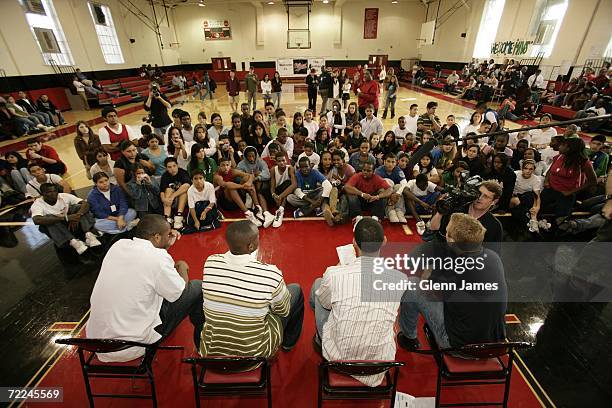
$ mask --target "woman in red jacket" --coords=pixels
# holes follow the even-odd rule
[[[364,76],[364,81],[357,90],[358,100],[358,105],[361,116],[365,118],[365,110],[368,105],[371,104],[374,106],[374,114],[376,117],[379,106],[379,102],[378,97],[380,92],[378,83],[372,79],[372,75],[370,71],[365,71]]]

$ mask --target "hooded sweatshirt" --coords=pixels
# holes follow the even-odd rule
[[[259,155],[255,147],[249,146],[244,150],[243,159],[238,163],[237,168],[238,169],[246,173],[255,175],[254,174],[259,171],[259,180],[264,181],[270,181],[270,175],[268,167],[265,161],[259,157]],[[247,160],[247,154],[251,151],[255,152],[256,158],[254,163],[252,163]]]

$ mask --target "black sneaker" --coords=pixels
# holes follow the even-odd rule
[[[401,332],[397,334],[397,342],[400,347],[408,351],[414,351],[419,349],[420,348],[420,344],[418,340],[419,339],[411,339],[405,336]]]

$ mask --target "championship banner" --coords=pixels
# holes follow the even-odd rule
[[[365,8],[364,19],[364,30],[363,39],[376,39],[377,37],[378,18],[379,12],[379,8]]]
[[[205,40],[231,40],[231,29],[230,24],[228,20],[203,20],[203,26],[204,30]]]

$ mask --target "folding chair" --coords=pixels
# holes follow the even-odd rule
[[[265,357],[240,357],[236,356],[226,357],[219,357],[209,356],[202,358],[187,358],[182,361],[191,365],[191,369],[194,386],[194,392],[196,407],[200,408],[200,397],[206,396],[266,395],[268,408],[272,408],[272,396],[270,364]],[[198,375],[198,367],[202,368]]]
[[[182,350],[183,346],[160,346],[159,343],[145,344],[137,342],[111,339],[65,338],[55,340],[57,344],[76,346],[78,353],[84,379],[86,391],[90,406],[94,408],[94,397],[152,399],[153,406],[157,408],[157,400],[152,365],[157,349],[167,349]],[[147,379],[152,389],[150,394],[122,394],[100,393],[94,394],[91,389],[90,378],[104,378]],[[105,363],[98,360],[96,354],[115,352],[124,350],[131,347],[145,347],[145,355],[132,361],[123,363]]]
[[[533,343],[523,342],[508,342],[473,344],[452,348],[440,349],[430,328],[425,323],[424,330],[431,350],[419,350],[415,352],[426,354],[433,354],[438,368],[436,392],[436,407],[467,406],[502,406],[506,408],[510,390],[510,383],[515,350],[533,347]],[[440,404],[442,387],[475,386],[496,385],[504,384],[503,400],[495,402],[469,402]]]
[[[406,365],[402,362],[392,361],[322,361],[319,366],[318,408],[322,407],[323,400],[354,399],[365,399],[390,400],[390,408],[394,407],[398,376],[400,367]],[[384,378],[380,385],[372,387],[363,384],[351,376],[362,376],[379,374],[384,372]]]

